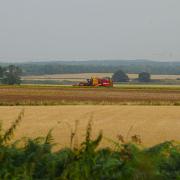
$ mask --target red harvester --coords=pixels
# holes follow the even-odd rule
[[[100,86],[107,87],[111,87],[113,86],[113,82],[111,78],[109,77],[99,78],[95,77],[91,77],[91,79],[87,79],[87,81],[85,82],[81,82],[77,85],[80,86],[87,86],[96,87]]]

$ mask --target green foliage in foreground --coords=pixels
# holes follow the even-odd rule
[[[75,136],[76,131],[72,133],[71,138],[70,136],[71,143],[69,148],[65,148],[55,152],[52,151],[53,143],[52,144],[53,139],[50,131],[45,138],[25,139],[11,143],[9,142],[11,139],[15,129],[22,119],[23,111],[8,130],[4,131],[0,127],[0,179],[6,180],[13,179],[19,180],[24,179],[30,180],[34,179],[38,180],[42,179],[47,180],[55,179],[60,180],[111,180],[122,179],[129,180],[133,179],[135,180],[180,179],[180,144],[173,142],[165,142],[150,148],[143,148],[140,144],[140,140],[137,136],[133,136],[131,142],[125,142],[122,136],[118,135],[118,142],[111,142],[114,146],[114,148],[97,148],[102,139],[102,133],[99,134],[95,140],[91,139],[91,123],[88,124],[85,140],[79,147],[73,143],[73,139]]]

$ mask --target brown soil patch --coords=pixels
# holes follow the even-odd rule
[[[60,104],[63,102],[71,103],[72,102],[76,102],[77,104],[81,102],[91,102],[99,104],[104,102],[105,103],[112,103],[133,102],[153,102],[155,103],[160,101],[174,103],[180,101],[180,90],[169,90],[147,89],[148,90],[142,89],[129,89],[109,88],[76,88],[50,87],[46,88],[42,87],[36,87],[20,88],[12,87],[4,88],[0,87],[0,103],[3,104],[15,104],[13,105],[20,104],[38,104],[45,102],[48,104]]]

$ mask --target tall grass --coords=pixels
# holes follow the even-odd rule
[[[52,151],[52,147],[54,146],[53,141],[52,130],[49,131],[46,137],[38,137],[34,139],[26,138],[12,143],[12,139],[15,129],[22,119],[24,112],[22,111],[19,116],[8,130],[3,130],[1,125],[0,132],[0,179],[7,180],[11,179],[28,180],[49,180],[53,179],[66,180],[112,180],[131,179],[136,180],[175,179],[180,179],[180,144],[174,141],[166,142],[157,145],[150,148],[142,148],[140,137],[136,135],[132,136],[130,141],[120,135],[117,136],[118,138],[116,142],[111,141],[115,148],[100,148],[98,147],[103,137],[102,131],[94,140],[91,136],[92,132],[92,125],[91,120],[88,124],[85,139],[78,147],[75,142],[78,122],[76,122],[75,128],[71,130],[70,147],[61,149],[55,152]]]

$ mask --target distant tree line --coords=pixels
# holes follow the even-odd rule
[[[151,74],[180,74],[180,62],[157,62],[153,61],[137,60],[110,60],[98,61],[93,60],[89,61],[63,61],[55,62],[57,61],[45,62],[23,63],[15,63],[14,65],[18,66],[19,67],[23,70],[23,75],[36,75],[53,74],[57,74],[76,73],[113,73],[118,70],[120,69],[124,71],[126,73],[138,74],[142,72],[148,72]],[[9,64],[3,64],[4,66],[6,65],[7,66]]]
[[[55,64],[51,63],[53,64],[33,64],[21,65],[17,65],[23,69],[23,75],[38,75],[51,74],[55,74],[82,73],[113,73],[118,70],[120,69],[127,73],[134,74],[138,74],[142,72],[148,72],[152,74],[180,74],[180,66],[178,67],[168,67],[164,66],[160,67],[156,67],[156,65],[152,66],[144,66],[142,65],[136,66],[132,64],[133,65],[127,65],[123,66],[119,65],[116,66],[112,65],[80,65],[76,64],[72,65],[60,64]]]
[[[19,84],[21,83],[21,77],[20,77],[22,73],[22,71],[19,67],[12,65],[7,66],[9,67],[1,67],[0,65],[0,83],[2,84],[6,84],[10,85]]]
[[[112,73],[117,68],[105,66],[100,66],[90,65],[92,66],[86,65],[62,65],[52,64],[40,65],[36,64],[38,65],[32,65],[20,66],[23,70],[23,75],[37,75],[54,74],[66,74],[73,73],[71,74],[80,73]]]
[[[138,80],[142,82],[143,82],[145,78],[141,79],[141,76],[146,76],[146,80],[147,82],[150,77],[149,78],[147,74],[141,74],[140,73],[144,72],[148,72],[150,74],[173,74],[175,75],[180,74],[180,62],[157,62],[153,61],[133,60],[126,60],[122,61],[114,60],[98,61],[93,60],[89,61],[63,61],[55,62],[57,61],[46,62],[42,62],[20,63],[14,63],[14,65],[19,67],[22,71],[22,75],[37,75],[54,74],[85,73],[113,73],[121,69],[123,72],[132,74],[140,74]],[[5,66],[6,67],[10,65],[6,63],[2,64],[1,62],[0,76],[2,77],[2,70]],[[124,77],[126,82],[128,77]]]

